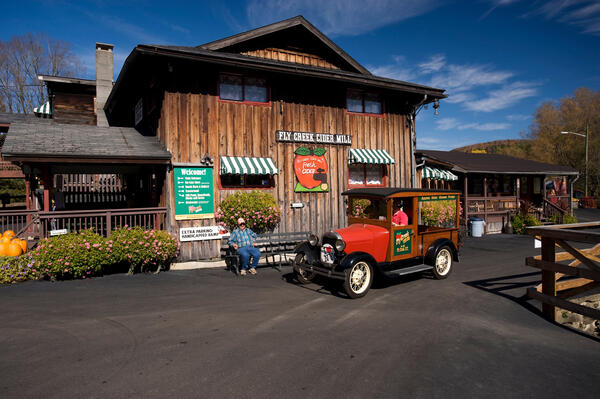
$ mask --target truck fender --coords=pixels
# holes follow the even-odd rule
[[[432,243],[428,249],[426,254],[424,258],[424,262],[425,264],[433,266],[435,262],[435,258],[438,252],[443,246],[447,246],[451,249],[454,261],[459,263],[459,256],[458,251],[456,247],[452,241],[446,238],[440,238]]]
[[[340,271],[343,271],[352,267],[359,261],[366,261],[374,268],[373,272],[378,272],[377,263],[373,257],[369,254],[365,252],[353,252],[344,257],[344,258],[340,264],[337,269]]]
[[[312,263],[319,260],[319,257],[318,248],[311,246],[308,241],[305,241],[297,245],[294,250],[294,253],[304,253],[306,257],[306,262],[308,263]]]

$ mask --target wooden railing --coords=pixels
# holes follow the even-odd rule
[[[544,198],[543,203],[543,217],[546,219],[550,219],[554,220],[556,224],[560,224],[564,223],[564,217],[567,211],[558,205]]]
[[[529,234],[540,238],[542,243],[540,256],[526,258],[526,265],[542,270],[542,282],[537,288],[527,288],[527,296],[542,301],[542,311],[546,318],[552,321],[556,321],[556,307],[600,320],[600,310],[574,303],[566,299],[600,286],[600,233],[587,229],[600,229],[600,222],[593,222],[553,226],[531,227],[527,229]],[[592,248],[578,249],[568,242],[592,244]],[[564,252],[556,253],[556,246],[563,248]],[[564,281],[560,279],[564,277],[578,277]]]
[[[15,232],[15,233],[20,231],[31,221],[33,216],[37,213],[37,211],[31,210],[12,210],[8,211],[0,211],[0,233],[1,233],[7,230],[11,230]]]
[[[48,237],[51,230],[61,230],[65,229],[70,232],[77,232],[92,228],[96,233],[107,236],[116,228],[128,226],[133,227],[139,226],[148,229],[155,229],[160,230],[165,229],[165,222],[167,210],[164,206],[155,208],[137,208],[71,211],[40,212],[36,211],[0,211],[0,232],[9,229],[27,234],[26,230],[30,230],[40,237]]]
[[[77,232],[91,228],[98,234],[106,236],[110,235],[111,231],[117,228],[126,226],[160,230],[165,228],[166,207],[159,208],[142,208],[120,209],[91,210],[83,211],[68,211],[40,212],[39,215],[41,226],[41,232],[43,237],[48,237],[50,230],[61,230],[65,229],[71,232]]]
[[[471,197],[469,196],[466,203],[468,214],[473,215],[496,214],[505,214],[508,212],[517,212],[518,208],[516,196],[484,197]]]

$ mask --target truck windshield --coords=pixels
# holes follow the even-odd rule
[[[349,198],[348,211],[349,216],[359,218],[372,219],[385,221],[387,218],[387,204],[385,200],[381,199],[353,197]]]

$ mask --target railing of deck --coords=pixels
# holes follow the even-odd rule
[[[536,268],[541,269],[541,285],[527,289],[527,296],[542,302],[542,311],[545,317],[552,321],[556,321],[556,307],[571,311],[589,317],[600,320],[600,310],[578,304],[566,299],[577,296],[600,286],[600,233],[596,231],[600,228],[600,222],[534,227],[527,228],[528,234],[541,238],[541,256],[527,257],[526,265]],[[563,248],[564,252],[556,252],[557,247]],[[563,277],[577,277],[564,280]]]
[[[20,231],[31,221],[33,216],[38,212],[34,210],[10,210],[8,211],[0,211],[0,233],[1,233],[7,230],[13,230],[15,233]]]
[[[49,237],[51,230],[61,230],[65,229],[70,232],[77,232],[92,228],[96,233],[106,236],[110,235],[111,231],[117,228],[126,226],[135,227],[139,226],[146,229],[154,229],[161,230],[166,228],[165,223],[167,211],[166,207],[157,207],[153,208],[138,208],[68,211],[41,212],[37,211],[0,211],[0,229],[5,230],[10,229],[16,232],[22,231],[24,235],[31,231],[40,237]],[[23,230],[27,226],[27,233]]]
[[[518,211],[517,199],[516,196],[485,197],[471,197],[469,196],[466,204],[468,213],[472,215],[495,214],[505,214],[508,212],[514,212]]]
[[[106,236],[110,235],[111,231],[117,228],[126,226],[160,230],[165,228],[165,217],[167,212],[165,207],[158,208],[144,208],[114,209],[75,211],[39,212],[42,236],[47,237],[51,230],[60,230],[65,229],[71,232],[77,232],[91,228],[98,234]]]

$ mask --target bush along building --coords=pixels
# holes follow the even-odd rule
[[[164,227],[186,239],[181,248],[181,260],[208,258],[219,255],[220,240],[207,238],[218,238],[215,216],[219,202],[232,193],[247,190],[258,190],[272,194],[283,213],[278,231],[324,231],[347,224],[346,211],[341,192],[353,187],[412,187],[416,181],[414,152],[415,134],[414,114],[422,104],[435,103],[445,97],[444,90],[375,76],[300,16],[196,47],[137,45],[128,57],[103,107],[109,127],[91,126],[83,134],[63,131],[62,136],[86,136],[79,147],[73,145],[72,156],[82,158],[70,163],[84,166],[87,174],[112,173],[122,178],[118,183],[125,206],[157,210],[154,217]],[[55,186],[57,173],[72,172],[65,159],[34,165],[26,156],[29,144],[10,140],[9,132],[4,157],[20,163],[31,176],[36,168],[40,179]],[[57,123],[61,113],[55,106],[52,114]],[[96,101],[96,110],[102,111],[102,101]],[[95,149],[82,149],[83,143]],[[97,162],[90,168],[91,158]]]

